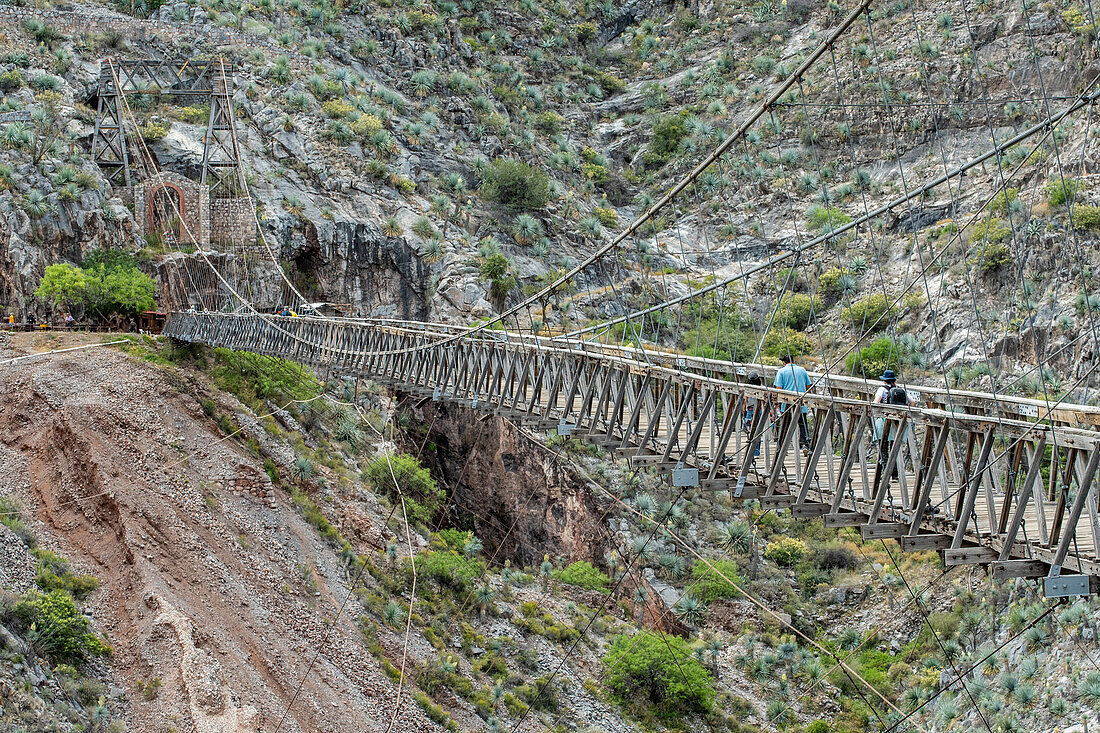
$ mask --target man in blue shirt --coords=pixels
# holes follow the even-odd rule
[[[782,367],[777,371],[773,385],[779,389],[800,393],[805,393],[811,385],[811,381],[806,369],[793,363],[789,352],[781,356]],[[808,407],[803,404],[798,420],[799,436],[800,445],[804,455],[808,454],[810,443],[807,417]],[[780,409],[781,413],[785,406],[781,405]]]

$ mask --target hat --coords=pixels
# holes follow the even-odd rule
[[[897,377],[894,371],[887,368],[880,377],[879,379],[883,381],[896,381]]]

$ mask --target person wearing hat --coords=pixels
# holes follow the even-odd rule
[[[913,405],[912,401],[905,389],[897,385],[897,376],[893,370],[886,368],[879,379],[884,383],[877,389],[873,402],[880,404],[886,404],[904,406]],[[894,438],[894,429],[892,425],[884,435],[885,423],[885,417],[877,417],[874,421],[874,438],[880,447],[879,464],[884,465],[888,460]],[[898,469],[896,464],[891,474],[891,478],[896,478]]]

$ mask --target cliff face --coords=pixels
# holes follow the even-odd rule
[[[275,232],[291,264],[288,274],[307,298],[349,305],[354,313],[411,320],[426,320],[430,313],[429,268],[405,242],[385,237],[373,221],[353,218],[300,220],[284,217],[276,223]]]
[[[607,524],[608,509],[572,470],[534,443],[507,420],[464,408],[428,401],[422,403],[408,396],[399,399],[398,410],[408,415],[415,425],[405,434],[406,450],[416,453],[423,444],[422,461],[447,489],[450,500],[449,515],[458,522],[472,522],[475,534],[483,539],[489,554],[511,559],[515,566],[539,566],[546,554],[574,561],[583,560],[601,566],[607,565],[605,555],[612,547]]]

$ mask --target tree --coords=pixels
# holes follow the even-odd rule
[[[42,281],[34,293],[38,297],[48,300],[55,306],[64,303],[69,310],[73,309],[74,304],[82,301],[86,285],[86,279],[82,270],[71,264],[65,263],[47,266]]]
[[[86,306],[106,319],[115,314],[125,317],[130,317],[153,307],[155,287],[154,281],[135,267],[110,270],[103,263],[92,268],[83,270],[86,284],[84,298]]]
[[[653,707],[658,716],[668,721],[675,720],[685,713],[709,711],[713,705],[714,691],[712,679],[708,670],[694,658],[686,642],[682,638],[643,631],[633,637],[622,635],[617,636],[603,661],[607,669],[607,685],[621,702]]]
[[[498,252],[485,257],[480,266],[480,272],[482,279],[489,281],[490,287],[490,295],[501,304],[507,295],[516,285],[516,279],[509,273],[510,263],[504,255]]]

